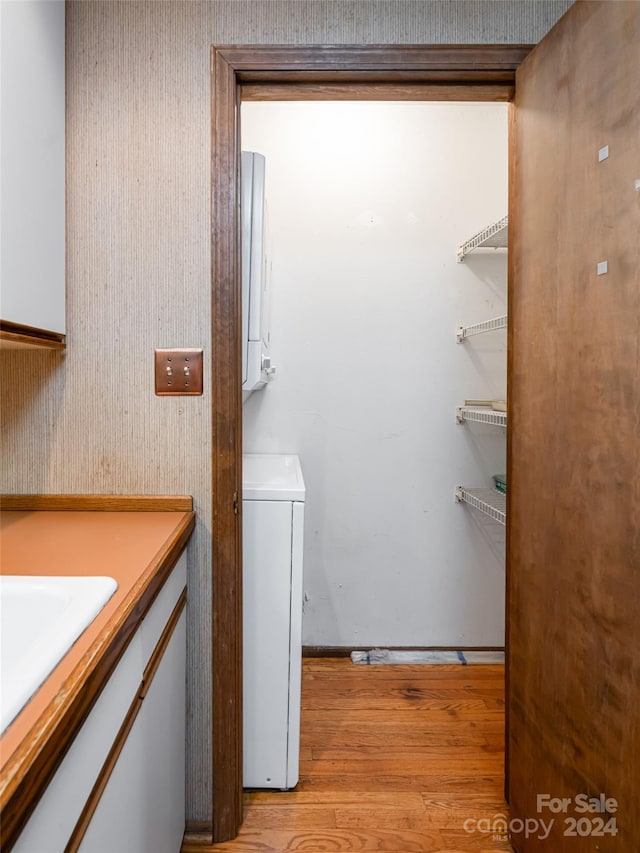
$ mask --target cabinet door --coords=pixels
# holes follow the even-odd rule
[[[11,323],[63,335],[65,331],[65,5],[63,0],[38,1],[0,2],[1,73],[2,81],[1,126],[1,202],[0,319]]]
[[[513,833],[515,851],[637,851],[640,837],[640,762],[636,715],[640,700],[640,635],[638,569],[640,534],[639,447],[640,375],[639,371],[640,313],[639,261],[640,209],[638,144],[640,139],[640,2],[577,2],[524,61],[517,73],[512,150],[509,256],[510,387],[509,392],[508,627],[509,793],[513,820],[556,819],[548,840]],[[618,810],[600,814],[576,812],[575,796],[600,797],[618,799]],[[552,813],[540,795],[568,799],[566,811]],[[617,835],[597,833],[610,817],[617,821]]]
[[[64,850],[102,766],[105,761],[132,699],[139,687],[144,664],[139,632],[132,639],[116,669],[68,751],[13,848],[14,853],[41,853]]]
[[[79,848],[82,853],[150,853],[178,853],[183,838],[185,822],[185,711],[186,612],[182,612],[160,664]]]

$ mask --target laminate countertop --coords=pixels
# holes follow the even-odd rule
[[[30,502],[46,509],[12,509],[30,505],[26,496],[22,502],[12,497],[4,498],[0,526],[0,554],[2,575],[108,575],[117,581],[118,589],[93,621],[0,737],[0,807],[3,819],[13,823],[15,809],[40,796],[126,648],[187,543],[196,523],[190,498],[117,498],[92,496],[83,503],[81,495],[66,501],[43,498]],[[29,811],[36,805],[31,801]]]

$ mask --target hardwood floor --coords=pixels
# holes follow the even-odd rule
[[[511,851],[504,837],[474,830],[480,818],[487,828],[496,816],[507,815],[503,794],[504,667],[500,666],[355,665],[347,658],[308,658],[303,660],[302,718],[300,781],[294,792],[249,792],[245,794],[245,821],[236,841],[211,846],[204,835],[192,834],[185,838],[181,853],[277,853],[335,851],[383,851],[387,853],[449,853]]]

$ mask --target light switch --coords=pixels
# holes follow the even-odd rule
[[[185,349],[163,348],[155,350],[155,395],[169,396],[184,395],[203,395],[203,349]]]

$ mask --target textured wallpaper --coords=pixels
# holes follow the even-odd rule
[[[0,358],[2,405],[2,490],[6,492],[185,493],[194,495],[199,524],[189,549],[187,795],[188,818],[201,821],[210,818],[210,678],[211,442],[210,393],[198,398],[160,398],[153,395],[153,347],[200,346],[205,349],[205,389],[210,379],[209,127],[210,123],[209,47],[213,43],[529,43],[538,41],[570,4],[569,0],[260,0],[163,0],[158,2],[75,0],[67,3],[67,353],[3,352]]]

